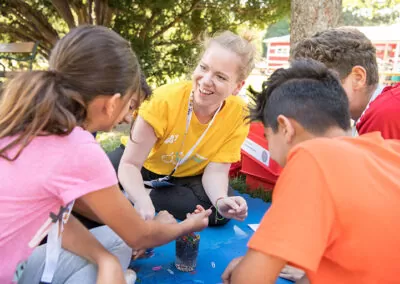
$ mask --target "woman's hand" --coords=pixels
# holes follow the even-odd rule
[[[195,211],[192,213],[188,213],[187,216],[186,220],[182,222],[189,222],[190,224],[190,232],[197,232],[202,230],[208,226],[208,222],[209,222],[208,218],[211,214],[213,210],[209,209],[205,210],[202,206],[198,205],[197,204]]]
[[[215,207],[219,210],[218,211],[223,217],[231,219],[235,219],[241,221],[242,221],[247,217],[248,211],[247,203],[246,203],[245,199],[239,196],[233,196],[229,197],[225,197],[217,200],[216,205]]]
[[[145,220],[151,220],[154,218],[155,214],[155,209],[153,204],[149,195],[145,195],[140,198],[137,198],[134,202],[134,207],[135,209],[141,217]]]
[[[165,210],[163,210],[159,212],[158,213],[154,218],[154,220],[160,222],[160,223],[169,224],[176,224],[177,222],[175,218],[169,212]]]
[[[168,211],[164,210],[159,212],[158,213],[154,218],[153,220],[164,224],[176,224],[177,222],[176,220]],[[145,256],[147,249],[143,249],[139,250],[134,250],[133,253],[133,258],[134,260],[145,257]]]

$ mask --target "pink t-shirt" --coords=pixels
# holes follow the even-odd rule
[[[18,158],[12,163],[0,157],[0,283],[11,283],[17,265],[27,259],[33,250],[28,244],[39,229],[49,217],[50,212],[57,214],[62,206],[88,193],[117,184],[116,174],[109,159],[91,134],[77,126],[68,136],[45,136],[37,137],[26,147]],[[0,147],[4,146],[11,138],[0,139]],[[15,154],[15,148],[11,154]]]

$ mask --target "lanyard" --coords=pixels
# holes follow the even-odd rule
[[[61,238],[63,230],[64,224],[67,222],[74,204],[74,200],[64,207],[61,206],[58,214],[50,213],[50,217],[40,229],[30,242],[29,245],[31,247],[35,247],[42,240],[44,236],[48,233],[48,237],[46,247],[46,254],[45,265],[40,284],[41,283],[51,283],[56,270],[59,256],[61,252]]]
[[[193,152],[203,139],[213,123],[223,104],[223,102],[221,102],[221,103],[217,110],[214,114],[212,118],[207,127],[202,134],[191,148],[182,159],[179,159],[179,160],[170,174],[164,177],[155,180],[158,181],[165,181],[169,180],[172,175],[174,174],[178,167],[186,162]],[[193,112],[193,100],[194,100],[193,96],[193,92],[192,90],[188,103],[188,110],[186,118],[186,126],[183,139],[182,142],[179,153],[183,148],[190,125],[191,120]],[[152,181],[145,181],[144,184],[150,186],[151,186]]]
[[[187,160],[205,136],[208,131],[213,123],[223,104],[222,102],[214,114],[212,118],[207,127],[202,134],[191,148],[183,158],[178,161],[175,167],[169,176],[170,176],[175,172],[178,167],[187,161]],[[193,112],[193,91],[192,91],[188,104],[188,111],[186,121],[186,127],[181,147],[181,151],[182,149],[188,133]]]

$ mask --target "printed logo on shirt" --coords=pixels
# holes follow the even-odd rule
[[[179,152],[171,152],[170,154],[162,155],[161,158],[162,162],[168,164],[172,164],[176,165],[178,163],[179,159],[183,157],[183,152],[177,153]]]
[[[171,152],[170,154],[162,155],[161,157],[161,161],[166,164],[171,164],[175,165],[177,164],[179,160],[183,158],[184,154],[183,152],[177,153],[179,152]],[[196,154],[190,158],[188,159],[193,161],[196,163],[201,163],[208,160],[209,159],[198,154]]]
[[[168,137],[164,142],[164,144],[172,144],[177,141],[177,140],[179,136],[180,135],[172,135]]]

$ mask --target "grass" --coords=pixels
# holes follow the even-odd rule
[[[114,131],[112,132],[98,132],[96,136],[96,140],[100,143],[101,147],[106,151],[104,152],[110,152],[114,150],[121,145],[121,136],[125,135],[129,135],[124,131]]]
[[[254,190],[250,190],[246,184],[245,175],[240,175],[240,176],[230,179],[230,184],[233,188],[241,193],[245,193],[255,198],[259,198],[266,202],[271,202],[272,196],[272,192],[261,187]],[[111,152],[121,145],[121,136],[128,135],[130,130],[123,129],[119,131],[105,132],[98,132],[96,138],[96,139],[100,144],[103,149],[107,152]]]
[[[259,198],[261,199],[265,202],[271,202],[272,200],[272,191],[268,190],[265,190],[265,189],[261,187],[257,188],[254,190],[250,190],[246,184],[245,176],[243,175],[238,175],[240,176],[230,179],[230,184],[233,188],[241,193],[245,193],[250,195],[251,197],[255,198]]]

